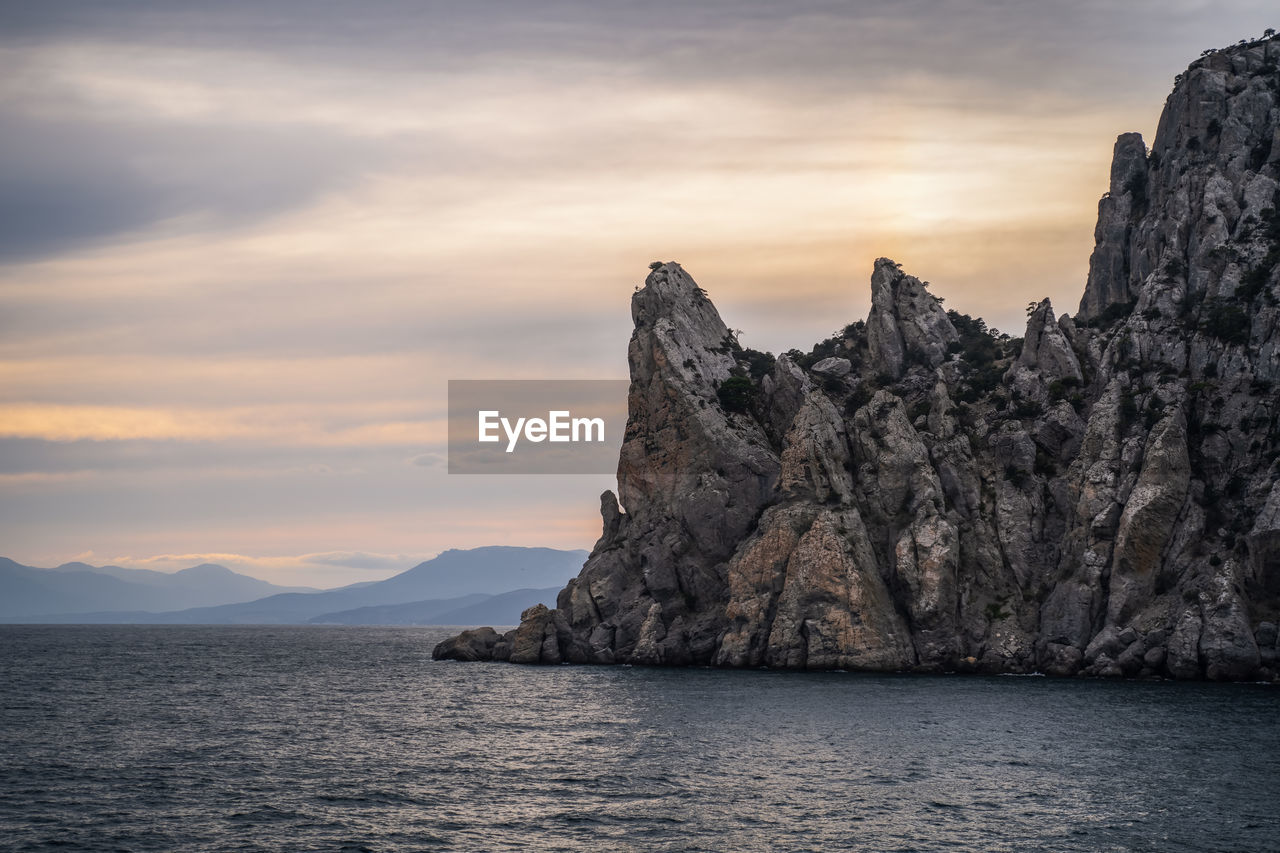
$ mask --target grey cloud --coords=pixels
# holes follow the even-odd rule
[[[422,467],[443,467],[447,460],[445,455],[437,452],[429,452],[416,455],[412,457],[408,460],[409,464]]]
[[[326,7],[307,2],[151,3],[87,2],[8,4],[0,15],[0,42],[24,46],[86,38],[166,47],[254,52],[303,67],[350,67],[384,75],[500,68],[517,77],[546,73],[560,65],[562,79],[583,75],[661,80],[674,85],[718,85],[785,95],[792,102],[895,87],[920,76],[949,81],[947,96],[1023,109],[1038,99],[1012,96],[1014,87],[1051,95],[1095,95],[1120,70],[1150,67],[1154,56],[1175,56],[1169,77],[1208,33],[1203,8],[1146,3],[889,2],[836,2],[584,3],[565,0],[531,5],[520,2],[439,3],[391,2]],[[28,259],[123,237],[174,216],[195,214],[204,227],[243,223],[302,204],[371,170],[389,171],[407,152],[395,143],[351,138],[333,129],[158,123],[146,126],[85,116],[56,122],[22,115],[20,103],[0,119],[0,262]],[[483,147],[487,173],[544,171],[581,165],[583,151],[610,152],[617,163],[635,165],[650,152],[633,134],[526,152],[495,140],[474,150],[431,150],[424,139],[413,142],[419,159],[428,153],[438,171],[471,167]],[[1233,39],[1260,27],[1268,11],[1255,3],[1236,3],[1232,15],[1217,12],[1209,22]],[[961,95],[954,84],[967,79],[980,83]],[[691,136],[679,147],[696,149],[703,141]]]
[[[0,261],[20,260],[58,252],[67,248],[133,231],[169,214],[174,209],[166,194],[149,185],[149,178],[120,150],[111,150],[111,145],[86,144],[86,127],[32,123],[5,116],[0,119],[0,135],[6,142],[0,153]]]
[[[240,226],[306,203],[322,193],[357,181],[369,167],[388,168],[396,154],[365,140],[357,141],[304,128],[195,124],[144,125],[91,118],[52,120],[11,111],[0,117],[0,206],[0,263],[29,259],[106,241],[119,240],[171,217],[190,216],[195,227]]]
[[[548,73],[548,84],[576,76],[658,79],[677,85],[723,85],[785,93],[787,100],[828,99],[845,91],[891,89],[914,78],[979,82],[963,97],[954,91],[938,95],[1001,103],[1010,109],[1037,99],[1011,96],[1014,89],[1095,97],[1120,72],[1137,72],[1169,56],[1169,78],[1202,45],[1252,34],[1264,24],[1270,7],[1248,1],[1209,11],[1195,4],[1087,2],[1082,4],[1003,2],[938,3],[915,0],[678,3],[490,2],[391,2],[322,6],[300,0],[271,2],[165,3],[84,0],[80,2],[7,4],[0,14],[0,42],[23,47],[84,38],[163,47],[253,52],[299,66],[359,68],[376,75],[502,68],[515,77]],[[239,126],[134,125],[87,118],[56,123],[23,117],[11,108],[0,123],[5,145],[0,161],[0,261],[34,257],[125,235],[177,214],[205,214],[215,223],[265,216],[297,204],[372,167],[385,170],[396,154],[330,131]],[[530,163],[500,146],[488,152],[524,170]],[[466,152],[442,152],[442,169]],[[569,149],[564,155],[571,164],[581,155]],[[557,155],[542,151],[543,167]],[[604,139],[606,151],[623,148]]]
[[[120,472],[116,475],[60,484],[58,488],[10,487],[0,491],[0,518],[4,518],[5,544],[9,554],[64,552],[68,555],[91,550],[139,553],[140,543],[177,531],[200,531],[192,540],[158,547],[168,550],[181,545],[238,551],[244,530],[307,529],[306,545],[323,548],[332,541],[325,525],[337,519],[342,527],[357,524],[384,532],[367,546],[399,551],[494,544],[476,539],[476,530],[454,530],[439,519],[466,514],[478,526],[500,530],[533,507],[562,519],[585,519],[583,542],[561,543],[565,547],[586,547],[596,534],[597,494],[616,485],[609,476],[507,477],[452,477],[415,467],[396,459],[363,474],[321,475],[301,469],[267,476],[207,476],[193,482],[189,472]]]
[[[74,303],[41,301],[10,304],[0,317],[0,332],[7,334],[14,354],[162,354],[180,352],[187,356],[290,357],[424,353],[448,360],[454,378],[506,377],[535,365],[547,371],[592,370],[594,378],[626,375],[625,346],[631,327],[628,312],[631,289],[625,286],[588,304],[569,305],[552,301],[518,310],[494,310],[491,306],[468,304],[441,310],[435,300],[468,282],[424,282],[421,297],[398,300],[397,310],[389,312],[378,299],[376,283],[347,280],[308,281],[296,287],[267,282],[247,282],[195,292],[155,293]],[[316,318],[307,310],[316,305],[346,305],[343,315]],[[636,282],[643,280],[644,267],[637,265]]]
[[[51,4],[8,4],[0,20],[0,40],[29,43],[74,36],[199,48],[233,47],[306,61],[356,63],[394,73],[411,69],[455,70],[507,62],[514,70],[527,63],[555,57],[600,62],[594,73],[660,75],[676,79],[809,80],[825,89],[920,72],[1002,81],[1005,88],[1036,80],[1067,87],[1097,85],[1108,71],[1080,61],[1127,49],[1135,69],[1155,56],[1183,56],[1189,40],[1206,47],[1257,33],[1273,10],[1270,4],[1248,0],[1226,4],[1187,2],[1090,0],[1074,3],[979,0],[946,3],[933,0],[729,0],[633,2],[486,0],[467,2],[408,0],[324,5],[302,0],[149,3],[123,0],[76,0]]]
[[[88,440],[54,441],[30,438],[0,438],[0,475],[25,474],[63,474],[77,472],[120,473],[125,474],[149,471],[201,471],[212,474],[229,470],[243,471],[246,476],[276,472],[339,473],[374,466],[392,465],[404,456],[404,449],[392,446],[330,447],[299,447],[277,444],[256,444],[243,441],[226,442],[135,439],[103,441]]]
[[[298,559],[301,562],[338,567],[374,570],[406,570],[422,560],[418,557],[402,554],[376,554],[364,552],[326,552],[300,555]]]

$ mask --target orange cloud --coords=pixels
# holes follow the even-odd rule
[[[186,409],[17,403],[0,405],[0,438],[35,438],[53,441],[96,440],[165,439],[196,441],[250,440],[322,446],[400,445],[420,447],[443,442],[447,432],[446,418],[416,420],[393,418],[361,423],[343,423],[342,418],[352,418],[352,407],[268,406]],[[384,415],[402,414],[402,406],[388,405],[358,412],[365,418],[381,409]]]

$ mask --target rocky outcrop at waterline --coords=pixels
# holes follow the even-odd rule
[[[435,657],[542,663],[619,663],[881,670],[1018,672],[1223,679],[1274,679],[1280,606],[1280,243],[1280,42],[1270,39],[1209,54],[1190,66],[1169,97],[1151,151],[1135,133],[1117,140],[1110,189],[1101,202],[1088,279],[1077,315],[1058,317],[1047,300],[1031,308],[1023,339],[996,336],[980,321],[943,308],[925,284],[886,258],[874,263],[871,315],[809,351],[770,356],[740,348],[702,289],[675,262],[656,266],[634,298],[629,421],[618,469],[619,494],[602,496],[603,533],[581,572],[559,595],[556,609],[532,608],[512,632],[470,631],[437,647]]]

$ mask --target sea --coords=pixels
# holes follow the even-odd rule
[[[890,675],[432,662],[431,651],[453,628],[402,627],[5,626],[0,626],[0,850],[18,851],[1052,851],[1280,851],[1280,691],[1274,686],[1015,677]]]

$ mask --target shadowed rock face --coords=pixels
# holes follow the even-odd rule
[[[922,283],[885,258],[874,264],[871,315],[819,352],[781,356],[758,386],[751,411],[726,411],[715,391],[730,376],[746,376],[748,362],[701,288],[674,262],[655,268],[632,301],[630,420],[619,462],[619,496],[602,496],[603,533],[578,577],[560,593],[556,609],[532,608],[513,632],[471,631],[440,645],[435,656],[540,663],[576,662],[908,670],[968,670],[1224,679],[1275,678],[1280,590],[1280,271],[1280,42],[1269,40],[1214,53],[1194,63],[1169,96],[1151,154],[1136,133],[1120,136],[1079,315],[1057,318],[1047,300],[1031,309],[1024,339],[994,337],[972,319],[945,311]]]

